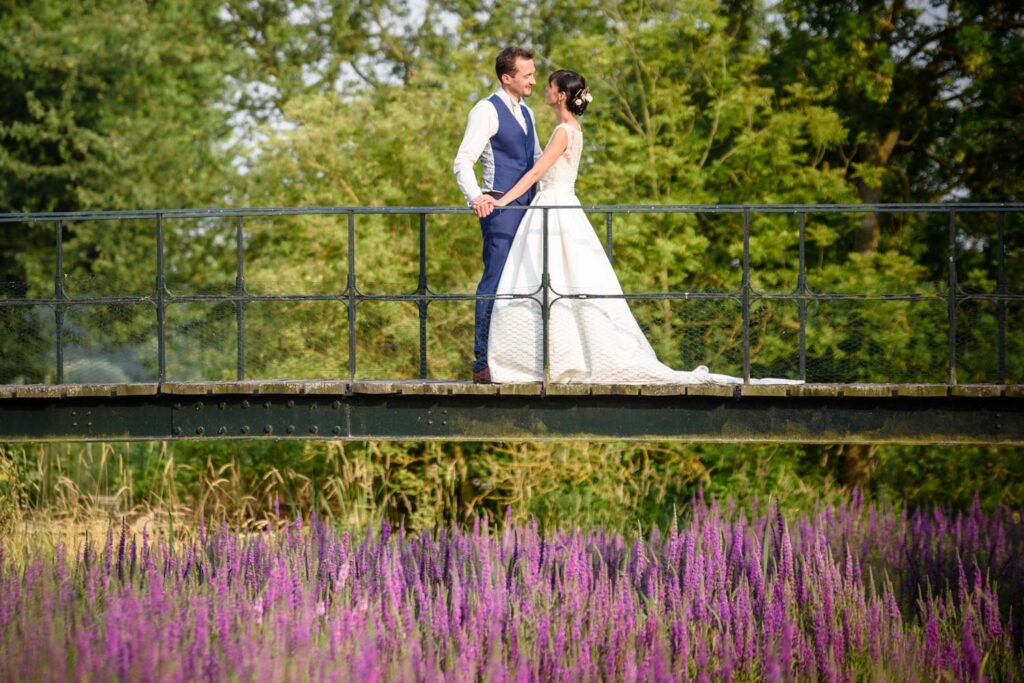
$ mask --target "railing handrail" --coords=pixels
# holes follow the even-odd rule
[[[746,211],[758,213],[943,213],[952,210],[959,212],[1003,212],[1024,210],[1024,202],[934,202],[930,203],[820,204],[758,204],[583,204],[576,206],[559,205],[509,206],[503,210],[552,209],[579,208],[589,212],[613,214],[646,213],[742,213]],[[464,206],[300,206],[296,207],[217,207],[186,209],[155,209],[100,211],[22,213],[0,213],[0,223],[19,223],[61,220],[66,221],[152,219],[159,216],[165,219],[258,217],[265,216],[370,214],[371,215],[470,214],[472,210]]]

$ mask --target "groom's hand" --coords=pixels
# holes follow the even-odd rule
[[[488,195],[482,194],[473,200],[472,209],[474,214],[480,218],[488,217],[492,212],[495,206],[495,199]]]

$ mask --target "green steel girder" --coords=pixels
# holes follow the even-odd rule
[[[1024,398],[1015,396],[974,397],[956,396],[925,397],[903,396],[864,397],[820,396],[458,395],[287,394],[186,396],[159,394],[144,396],[10,398],[0,399],[0,442],[277,438],[365,440],[386,439],[415,440],[664,440],[698,442],[736,442],[1024,444]]]

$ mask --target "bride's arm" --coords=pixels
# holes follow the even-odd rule
[[[555,131],[545,150],[530,170],[509,190],[496,202],[496,206],[506,206],[526,192],[533,186],[565,151],[568,144],[568,134],[563,128],[559,127]]]

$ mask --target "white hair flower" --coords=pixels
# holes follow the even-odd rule
[[[588,92],[587,91],[584,95],[584,99],[589,103],[593,101],[592,95]]]

